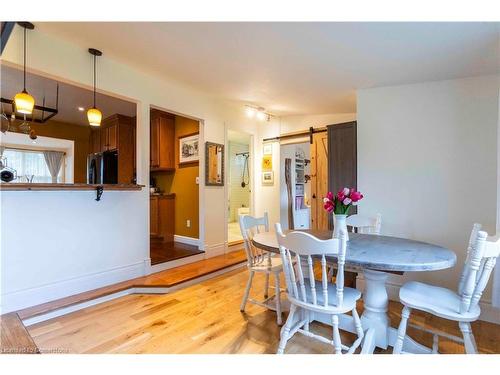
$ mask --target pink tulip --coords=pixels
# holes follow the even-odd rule
[[[332,192],[328,192],[327,195],[327,197],[326,198],[331,201],[335,200],[334,199],[333,193]]]
[[[324,203],[324,209],[330,213],[334,210],[334,203],[331,201]]]
[[[363,198],[363,196],[360,192],[356,191],[353,189],[350,196],[351,199],[353,203],[357,202]]]
[[[347,206],[348,205],[353,202],[352,201],[350,198],[346,197],[343,201],[342,203]]]

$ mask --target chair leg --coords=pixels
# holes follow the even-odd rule
[[[342,350],[340,334],[339,329],[339,319],[337,315],[332,315],[333,336],[333,342],[336,355],[337,354],[342,354]]]
[[[473,335],[471,328],[470,323],[466,322],[459,322],[459,326],[463,336],[465,349],[466,354],[477,354],[477,348],[474,336]]]
[[[245,311],[245,308],[248,298],[252,283],[254,275],[254,271],[250,271],[249,279],[248,280],[244,295],[240,307],[240,311],[243,312]]]
[[[268,273],[266,273],[265,278],[265,284],[264,299],[267,299],[269,296],[269,292],[268,294],[269,288],[269,282],[270,274]]]
[[[401,354],[404,340],[406,334],[407,324],[409,317],[411,313],[411,308],[404,306],[402,312],[402,317],[398,330],[398,337],[394,346],[393,353],[394,354]]]
[[[348,351],[349,354],[354,353],[354,352],[360,345],[364,337],[364,333],[359,315],[355,307],[352,311],[352,315],[355,327],[356,333],[358,337],[351,346]]]
[[[278,346],[277,354],[283,354],[287,343],[290,337],[289,336],[290,330],[293,324],[294,316],[294,315],[296,311],[296,306],[292,304],[290,308],[290,312],[288,316],[287,320],[281,331],[279,347]]]
[[[277,323],[280,327],[283,323],[282,321],[281,300],[280,277],[279,272],[274,274],[275,280],[275,298],[277,319]]]

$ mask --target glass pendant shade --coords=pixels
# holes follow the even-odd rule
[[[31,115],[33,111],[35,102],[34,98],[25,90],[23,90],[23,91],[17,94],[16,94],[14,98],[15,108],[17,112],[22,114]]]
[[[100,126],[102,118],[102,114],[101,111],[94,107],[92,108],[91,108],[87,111],[87,115],[89,123],[92,126]]]

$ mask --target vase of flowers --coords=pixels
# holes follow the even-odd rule
[[[353,188],[346,188],[341,189],[335,196],[332,192],[328,192],[327,196],[323,199],[324,205],[324,209],[328,212],[333,214],[334,227],[333,238],[340,238],[340,231],[345,231],[347,242],[349,239],[347,229],[346,220],[350,207],[360,201],[364,197],[360,192]]]

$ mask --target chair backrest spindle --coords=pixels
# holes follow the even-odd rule
[[[281,225],[277,222],[276,230],[280,251],[282,258],[289,297],[294,298],[296,302],[321,308],[332,308],[341,306],[343,302],[344,270],[346,251],[346,233],[341,231],[340,238],[321,240],[305,232],[290,232],[286,236],[282,233]],[[338,270],[336,284],[336,293],[333,299],[329,293],[329,284],[328,275],[327,256],[329,264],[336,258],[338,265]],[[321,267],[321,282],[315,280],[314,271],[314,260],[318,260]],[[295,267],[291,260],[295,259]]]
[[[488,282],[497,259],[500,254],[500,239],[493,241],[487,241],[487,233],[483,231],[479,231],[478,224],[475,224],[471,236],[470,245],[468,249],[467,257],[459,284],[459,293],[461,297],[460,313],[465,313],[476,307],[480,300],[483,292]]]
[[[267,232],[269,231],[269,223],[267,211],[263,217],[258,218],[247,215],[240,216],[239,221],[241,233],[244,241],[244,246],[247,257],[247,264],[249,268],[263,263],[267,260],[269,263],[270,258],[268,253],[252,245],[252,241],[254,234],[261,233],[261,229]]]

